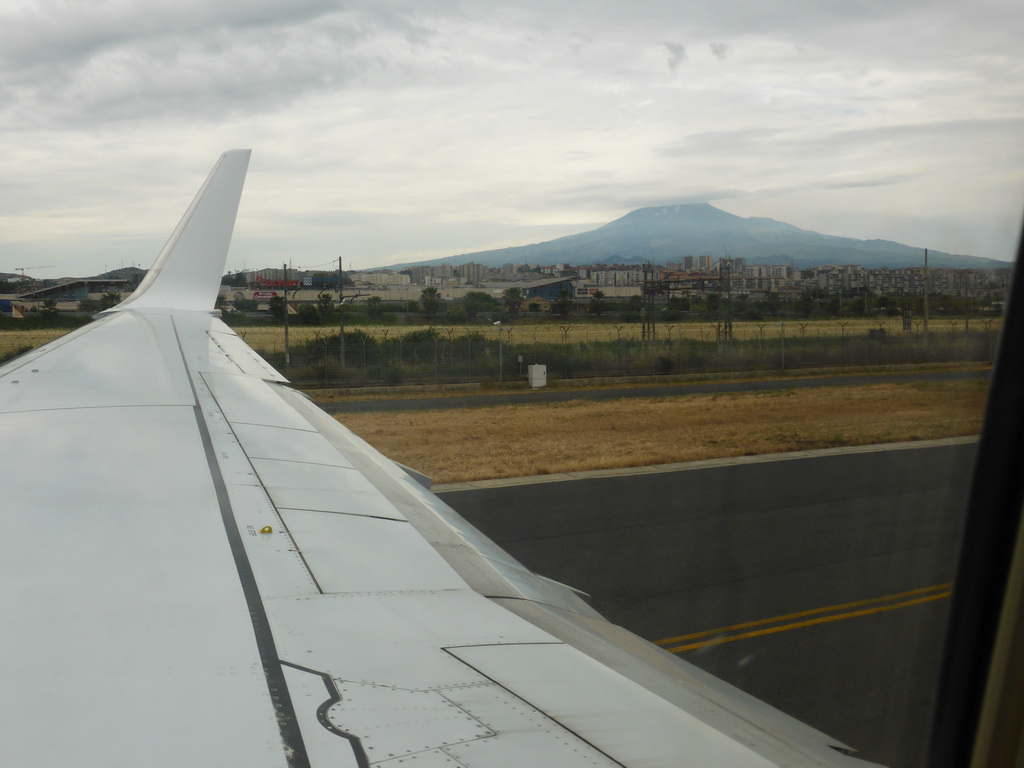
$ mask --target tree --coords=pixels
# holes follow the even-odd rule
[[[334,300],[332,294],[326,291],[324,291],[318,294],[317,303],[317,307],[320,317],[321,322],[325,323],[333,320],[335,316],[335,311]]]
[[[242,271],[227,274],[222,277],[221,284],[239,288],[243,288],[247,286],[246,272]]]
[[[811,293],[807,291],[804,291],[796,302],[795,307],[798,313],[805,318],[809,317],[814,311],[816,307],[816,303],[815,299]]]
[[[460,306],[455,306],[450,308],[446,314],[446,320],[450,323],[461,324],[467,322],[468,316],[464,308]]]
[[[378,319],[384,314],[382,298],[378,296],[371,296],[367,301],[367,313],[370,318]]]
[[[43,301],[40,313],[43,318],[54,318],[58,316],[57,299],[50,298]]]
[[[121,299],[121,293],[114,291],[110,291],[102,294],[102,295],[99,301],[101,311],[108,309],[120,303]]]
[[[607,310],[608,306],[605,295],[602,291],[598,290],[591,295],[588,311],[597,317],[599,317]]]
[[[551,308],[552,312],[558,314],[559,317],[565,319],[570,316],[573,306],[573,302],[571,294],[564,289],[559,292],[558,296],[551,304]]]
[[[495,299],[486,293],[481,291],[472,291],[466,293],[462,301],[466,316],[470,321],[474,321],[479,313],[484,310],[496,306],[498,303]]]
[[[442,300],[439,295],[437,288],[432,286],[423,289],[421,293],[420,302],[424,314],[427,320],[432,323],[435,321],[441,306]]]
[[[321,315],[316,305],[307,303],[298,304],[297,312],[299,321],[303,324],[308,325],[319,325],[321,322]]]
[[[509,316],[509,320],[515,320],[519,314],[523,300],[522,290],[518,288],[507,288],[503,294],[502,301],[505,309]]]
[[[280,320],[284,320],[286,302],[284,297],[279,296],[275,296],[270,298],[268,302],[270,315],[275,319]]]

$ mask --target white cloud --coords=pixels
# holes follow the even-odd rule
[[[1009,3],[849,3],[719,4],[522,2],[507,4],[404,2],[120,2],[89,4],[53,2],[5,6],[0,21],[0,272],[31,254],[55,254],[70,272],[93,271],[112,261],[151,260],[220,150],[241,145],[255,148],[231,261],[320,263],[345,253],[368,264],[534,241],[609,220],[639,205],[709,199],[734,212],[772,217],[828,233],[896,239],[899,232],[935,233],[934,248],[1006,258],[1024,198],[1021,174],[1024,60],[1017,47],[1022,21]]]

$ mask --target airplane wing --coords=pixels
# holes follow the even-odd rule
[[[701,766],[865,766],[843,746],[602,619],[571,589],[533,574],[480,534],[425,488],[421,478],[388,460],[294,390],[212,312],[250,153],[240,150],[223,155],[137,292],[91,324],[0,367],[0,432],[4,437],[0,547],[0,756],[11,766],[197,766],[296,767]]]

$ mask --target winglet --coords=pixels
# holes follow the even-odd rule
[[[121,311],[127,309],[162,308],[208,311],[213,309],[226,263],[226,259],[251,150],[245,149],[225,152],[220,158],[164,247],[153,266],[133,294],[109,311]]]

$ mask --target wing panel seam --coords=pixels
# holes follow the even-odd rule
[[[235,431],[232,423],[221,408],[212,388],[201,371],[199,375],[207,389],[209,395],[223,415],[226,426],[237,443],[240,450],[244,456],[269,503],[274,509],[282,527],[291,540],[294,547],[294,552],[298,555],[312,582],[320,594],[325,594],[297,541],[280,513],[282,508],[278,507],[257,469],[252,462],[253,457],[249,456],[243,443]]]
[[[460,647],[480,647],[478,646],[452,646],[441,649],[456,660],[473,670],[478,674],[528,706],[536,712],[567,732],[571,734],[616,765],[622,768],[629,768],[625,764],[616,759],[587,739],[561,722],[550,714],[540,709],[530,701],[501,683],[454,653],[452,649],[456,649]],[[564,645],[564,643],[502,643],[496,645]]]
[[[270,624],[232,509],[226,483],[217,460],[210,433],[201,408],[195,384],[190,374],[188,378],[195,400],[193,411],[209,468],[226,534],[248,609],[268,688],[269,696],[275,711],[287,761],[294,768],[312,768],[294,709]],[[172,324],[185,371],[191,374],[176,325],[172,316]]]

